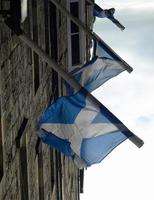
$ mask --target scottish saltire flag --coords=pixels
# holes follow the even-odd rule
[[[108,9],[103,9],[99,6],[96,4],[94,4],[94,16],[101,18],[107,18],[109,19],[117,26],[122,30],[126,29],[125,28],[117,19],[116,20],[114,16],[115,10],[114,8]]]
[[[56,148],[60,152],[73,159],[76,164],[79,168],[87,167],[93,164],[101,162],[113,149],[129,137],[133,136],[133,133],[128,130],[106,107],[101,104],[98,105],[88,98],[88,92],[84,89],[82,89],[74,95],[60,98],[55,102],[49,106],[41,118],[38,125],[39,135],[42,141],[52,147]]]
[[[94,91],[94,90],[100,86],[108,80],[116,76],[125,70],[118,62],[110,58],[94,56],[93,59],[80,68],[77,68],[73,71],[71,73],[76,80],[84,87],[90,92]],[[74,93],[74,89],[70,86],[67,83],[67,89],[69,94],[73,94]]]
[[[86,64],[79,68],[77,68],[71,72],[70,71],[71,74],[76,80],[78,82],[85,88],[90,92],[94,91],[96,89],[110,79],[116,76],[127,69],[130,73],[133,69],[124,61],[108,46],[104,43],[102,42],[98,42],[94,41],[94,55],[91,61],[87,62]],[[70,95],[74,93],[74,90],[71,86],[66,83],[67,89],[67,93]]]

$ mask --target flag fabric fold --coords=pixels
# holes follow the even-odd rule
[[[76,80],[84,87],[90,92],[94,91],[96,89],[110,79],[116,76],[125,70],[118,62],[111,59],[110,58],[102,57],[95,56],[93,59],[80,68],[78,68],[71,72],[71,73]],[[74,92],[74,90],[70,85],[66,84],[67,85],[67,89],[69,94],[73,94]]]
[[[76,164],[79,168],[82,168],[90,166],[93,164],[101,162],[114,148],[129,137],[130,137],[134,134],[125,127],[120,120],[119,120],[104,106],[102,104],[98,105],[92,101],[88,97],[88,92],[84,89],[82,89],[74,95],[70,96],[62,97],[49,106],[41,118],[38,125],[38,134],[42,141],[47,144],[55,148],[60,152],[73,159]]]
[[[105,44],[106,43],[94,41],[94,51],[93,49],[94,54],[92,59],[84,65],[70,72],[70,73],[76,80],[79,83],[90,92],[94,91],[96,89],[110,79],[118,75],[122,72],[126,70],[130,72],[132,71],[132,68],[115,53]],[[74,93],[74,89],[66,82],[67,92],[67,94],[71,95]]]
[[[125,28],[117,19],[116,20],[114,16],[115,10],[114,8],[108,9],[103,9],[99,6],[96,4],[94,4],[94,16],[101,18],[107,18],[111,20],[114,24],[122,30],[126,29]]]
[[[94,39],[94,56],[96,56],[112,60],[118,63],[116,64],[122,67],[120,68],[124,68],[123,69],[128,71],[129,73],[133,71],[133,68],[128,65],[130,64],[128,64],[116,53],[104,42],[102,41],[95,41]]]

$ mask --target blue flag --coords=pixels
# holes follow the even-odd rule
[[[79,168],[87,167],[93,164],[98,163],[103,159],[118,145],[129,137],[133,136],[133,133],[124,126],[121,121],[116,118],[106,107],[101,104],[98,105],[89,99],[87,90],[82,89],[74,95],[60,98],[55,102],[49,106],[41,118],[38,125],[38,134],[42,141],[50,146],[56,148],[60,152],[73,159],[76,164]]]
[[[87,62],[86,64],[79,68],[77,68],[71,72],[70,72],[73,77],[85,88],[90,92],[94,91],[96,89],[110,79],[116,76],[125,70],[132,71],[132,68],[128,66],[128,64],[124,61],[104,43],[102,42],[98,42],[94,41],[94,55],[91,61]],[[74,89],[69,85],[66,82],[67,90],[68,94],[70,95],[74,93]]]
[[[76,80],[85,88],[90,92],[94,91],[96,89],[108,80],[116,76],[125,70],[118,62],[113,60],[109,58],[95,56],[92,60],[80,68],[78,68],[71,72],[71,73]],[[67,89],[69,94],[73,94],[74,93],[74,89],[70,86],[67,83]]]
[[[107,18],[111,20],[114,24],[122,30],[126,29],[125,28],[117,19],[116,20],[114,16],[115,10],[114,8],[108,9],[103,9],[99,6],[96,4],[94,4],[94,16],[101,18]]]

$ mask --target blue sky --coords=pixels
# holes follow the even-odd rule
[[[154,88],[154,69],[153,65],[154,61],[154,0],[103,0],[98,0],[95,2],[105,9],[113,7],[116,9],[115,17],[127,28],[123,31],[121,31],[107,19],[97,19],[93,30],[110,46],[127,62],[134,68],[134,71],[130,74],[126,72],[121,73],[119,76],[110,80],[93,93],[94,95],[118,117],[131,130],[137,135],[143,139],[145,143],[143,147],[139,149],[128,140],[119,146],[107,157],[99,164],[92,166],[85,171],[84,193],[81,197],[81,200],[103,200],[101,199],[110,200],[116,199],[121,200],[133,200],[138,199],[143,200],[147,199],[152,200],[154,199],[153,185],[154,185],[154,163],[153,159],[154,145]]]

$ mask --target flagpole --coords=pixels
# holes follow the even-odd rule
[[[125,65],[122,66],[130,73],[132,72],[133,68],[127,63],[110,47],[94,32],[87,27],[85,26],[83,22],[72,15],[64,6],[57,2],[55,1],[57,0],[49,0],[53,3],[54,3],[57,8],[68,17],[77,25],[90,37],[97,41],[101,42],[112,52],[120,59],[122,60],[122,61]]]
[[[20,29],[21,30],[17,30],[17,32],[14,30],[17,35],[18,35],[19,39],[23,42],[28,46],[37,54],[53,69],[66,81],[77,91],[79,91],[82,87],[74,78],[74,77],[64,70],[61,65],[57,64],[53,59],[51,59],[49,55],[44,51],[31,39]],[[143,142],[139,137],[134,134],[133,133],[132,137],[127,138],[132,141],[136,146],[140,148],[143,144]],[[94,96],[89,93],[87,94],[88,98],[97,105],[102,105]],[[13,28],[12,23],[11,25],[9,21],[5,21],[5,22],[11,29]]]
[[[62,66],[58,65],[54,60],[50,58],[48,54],[44,53],[46,52],[44,51],[36,44],[35,43],[32,39],[28,38],[25,33],[22,33],[22,34],[18,36],[21,40],[25,43],[36,53],[53,69],[65,80],[74,88],[75,88],[76,91],[78,91],[83,87],[72,77],[74,76],[70,76],[67,72],[63,70]]]

